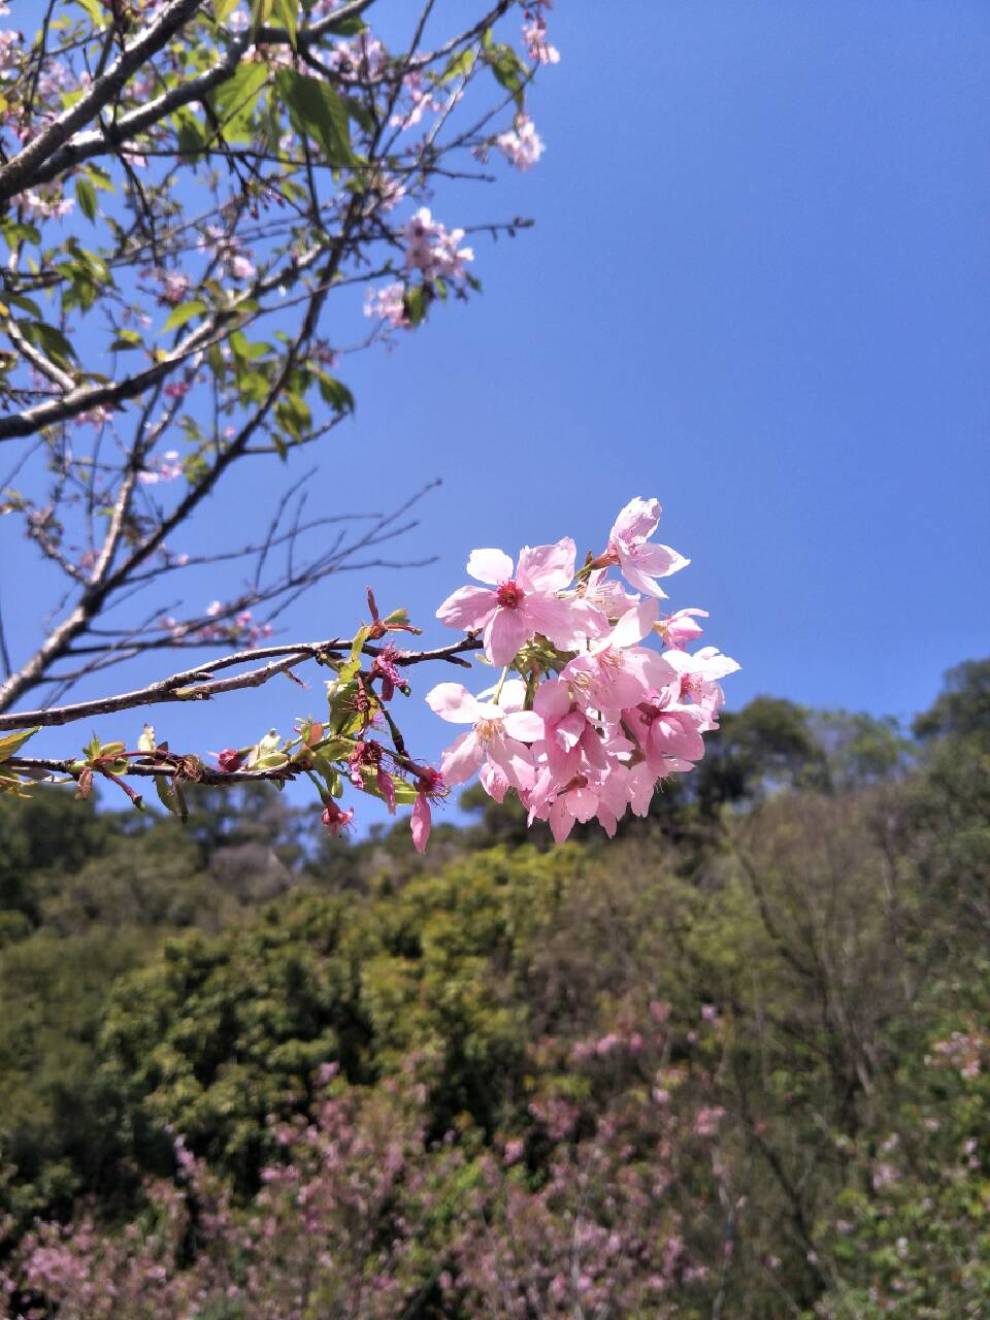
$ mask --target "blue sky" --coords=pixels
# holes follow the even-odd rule
[[[358,397],[357,418],[328,442],[320,460],[327,510],[349,504],[338,488],[364,487],[350,505],[396,503],[426,478],[444,479],[404,547],[411,557],[436,553],[434,567],[373,577],[381,605],[406,604],[434,642],[448,637],[431,619],[438,602],[462,582],[469,549],[575,537],[580,548],[600,549],[616,511],[632,494],[661,497],[663,538],[694,560],[670,585],[674,606],[702,605],[712,612],[707,639],[740,660],[744,669],[726,684],[731,707],[765,691],[811,704],[908,716],[931,701],[947,666],[988,651],[986,534],[990,400],[990,8],[960,0],[828,0],[625,0],[607,7],[557,0],[550,28],[563,60],[540,80],[532,108],[547,154],[530,175],[504,174],[495,188],[438,199],[435,211],[449,225],[531,214],[537,227],[512,241],[476,244],[484,296],[446,309],[388,353],[363,354],[342,373]],[[237,742],[321,705],[318,673],[309,699],[287,682],[204,709],[155,711],[159,732],[197,751]],[[363,610],[364,577],[331,581],[294,612],[287,636],[347,632]],[[421,704],[424,674],[406,720],[414,746],[436,756],[447,732]],[[272,488],[257,467],[238,516],[258,517]]]

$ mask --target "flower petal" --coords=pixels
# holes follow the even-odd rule
[[[658,616],[658,605],[655,598],[648,596],[623,615],[615,626],[609,639],[609,644],[619,648],[634,646],[649,634]]]
[[[552,679],[539,685],[534,696],[534,707],[546,722],[555,722],[567,715],[572,705],[572,699],[568,685],[556,679]]]
[[[485,716],[485,708],[462,684],[451,682],[437,684],[426,696],[426,702],[437,715],[451,723],[474,723]]]
[[[523,742],[531,743],[544,738],[544,720],[534,711],[517,711],[506,714],[503,720],[503,727],[509,736]]]
[[[448,626],[465,631],[481,629],[487,624],[497,606],[495,594],[486,588],[465,586],[452,593],[441,605],[436,612],[436,617]]]
[[[418,794],[412,810],[410,825],[413,843],[417,852],[422,854],[425,850],[431,833],[432,821],[431,809],[428,799],[422,794]]]
[[[498,608],[485,629],[484,638],[486,651],[494,664],[501,666],[508,665],[522,646],[534,634],[521,610]]]
[[[441,765],[441,771],[446,785],[453,786],[464,782],[475,774],[484,760],[484,752],[480,738],[471,730],[460,735],[455,741],[443,754]]]
[[[517,580],[526,591],[552,592],[566,588],[574,578],[576,555],[576,545],[572,538],[566,537],[554,544],[535,547],[525,546],[520,553]]]
[[[654,579],[639,568],[634,558],[620,552],[620,568],[623,575],[630,584],[644,592],[659,599],[667,599],[667,593],[662,590]]]
[[[660,544],[639,545],[635,550],[633,556],[639,569],[653,577],[665,577],[686,567],[691,561],[669,546]]]
[[[656,530],[661,516],[661,507],[657,499],[646,500],[640,497],[635,497],[618,513],[610,534],[610,542],[617,541],[629,546],[645,541]]]
[[[530,595],[524,601],[519,612],[526,618],[533,633],[541,633],[562,649],[571,649],[587,635],[583,625],[587,615],[587,611],[575,610],[575,601],[558,599],[548,595]]]
[[[467,571],[470,576],[481,582],[494,585],[513,578],[513,562],[503,550],[492,548],[473,549],[467,562]]]

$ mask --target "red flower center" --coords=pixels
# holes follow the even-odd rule
[[[496,593],[497,604],[504,608],[517,609],[525,598],[525,593],[514,580],[508,580],[499,584]]]

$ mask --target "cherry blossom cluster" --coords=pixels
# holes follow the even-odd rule
[[[645,817],[657,785],[672,775],[689,772],[704,754],[703,734],[717,728],[724,695],[718,682],[740,666],[710,645],[691,653],[685,648],[700,635],[704,610],[692,608],[661,616],[659,602],[667,597],[659,582],[690,562],[671,547],[651,541],[662,514],[658,500],[636,497],[619,512],[602,552],[577,568],[576,544],[568,536],[551,545],[523,548],[515,564],[501,549],[478,549],[468,557],[467,572],[482,585],[461,587],[444,601],[436,615],[444,624],[480,637],[488,660],[503,671],[496,685],[475,696],[459,683],[441,682],[427,695],[427,703],[444,721],[469,726],[444,753],[440,771],[448,787],[463,783],[477,773],[487,793],[500,803],[512,789],[529,811],[529,821],[547,821],[557,842],[566,839],[575,824],[596,818],[610,837],[627,810]],[[659,649],[645,644],[657,638]]]
[[[513,166],[522,171],[532,168],[543,154],[544,144],[537,131],[533,122],[527,114],[520,113],[516,118],[513,128],[502,133],[496,139],[496,144]]]
[[[409,276],[418,272],[422,277],[424,286],[432,291],[440,282],[449,280],[459,287],[466,279],[466,264],[474,261],[474,249],[461,245],[466,232],[459,228],[449,230],[440,221],[435,221],[429,208],[420,207],[401,231],[405,249],[405,269]],[[410,287],[403,281],[396,281],[381,288],[368,291],[365,306],[365,315],[382,320],[392,328],[411,328],[417,321],[410,313],[409,296]]]
[[[246,648],[252,648],[273,635],[271,624],[257,624],[250,609],[244,609],[231,616],[230,608],[218,600],[213,600],[205,610],[206,622],[195,624],[180,621],[169,615],[163,616],[162,624],[173,640],[189,643],[222,641],[240,644]],[[181,567],[188,559],[187,555],[168,556],[171,563]]]

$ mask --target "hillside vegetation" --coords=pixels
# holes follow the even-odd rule
[[[9,1316],[315,1320],[319,1317],[985,1317],[990,1305],[990,660],[961,665],[909,734],[884,721],[760,698],[725,721],[702,766],[610,845],[592,831],[557,850],[512,810],[467,794],[476,824],[436,829],[429,855],[417,858],[403,829],[351,845],[320,835],[275,794],[199,794],[188,824],[105,811],[54,792],[0,801],[0,1279]]]

